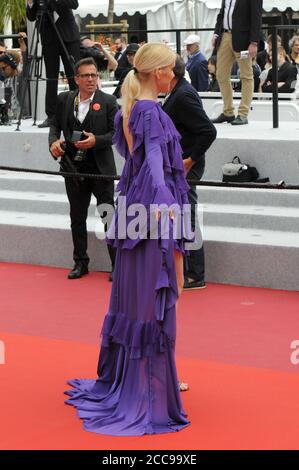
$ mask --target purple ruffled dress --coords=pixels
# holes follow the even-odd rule
[[[176,314],[175,306],[178,294],[173,252],[177,249],[183,252],[184,239],[148,239],[110,238],[108,233],[107,242],[116,247],[117,252],[109,310],[105,318],[102,330],[102,342],[98,366],[98,380],[77,379],[68,382],[73,388],[65,393],[71,397],[65,402],[76,407],[79,417],[84,420],[84,428],[88,431],[111,435],[122,436],[175,432],[187,426],[189,422],[181,404],[175,360]],[[189,189],[185,179],[178,134],[171,120],[163,111],[158,103],[148,100],[136,101],[130,116],[129,128],[133,138],[133,148],[130,154],[124,137],[121,112],[116,114],[114,142],[119,152],[126,160],[122,175],[117,189],[121,196],[126,196],[126,205],[140,203],[149,209],[150,204],[188,204],[187,193]],[[113,229],[118,228],[119,218],[115,216]]]

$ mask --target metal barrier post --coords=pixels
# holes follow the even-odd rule
[[[176,30],[176,46],[177,52],[180,56],[181,52],[181,37],[180,30]]]
[[[275,25],[272,29],[272,82],[273,92],[272,96],[273,112],[273,128],[279,128],[279,116],[278,93],[278,67],[277,58],[278,54],[277,45],[277,28]]]

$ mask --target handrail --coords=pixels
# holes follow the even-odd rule
[[[203,180],[187,177],[187,181],[190,185],[197,186],[204,186],[217,187],[230,188],[228,187],[258,189],[292,190],[299,191],[299,185],[294,185],[286,184],[283,180],[276,184],[270,183],[259,183],[254,181],[249,183],[237,182],[226,182],[211,180]],[[87,173],[71,172],[58,171],[40,170],[25,168],[5,166],[0,166],[0,171],[22,172],[25,173],[40,174],[65,177],[70,178],[79,178],[92,179],[104,181],[120,181],[120,175],[107,175]]]

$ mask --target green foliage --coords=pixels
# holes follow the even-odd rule
[[[18,28],[26,23],[26,4],[25,0],[0,0],[0,31],[4,32],[3,31],[4,25],[8,18],[11,18],[15,27],[18,31]]]

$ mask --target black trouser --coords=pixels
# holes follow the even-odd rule
[[[97,207],[100,204],[108,204],[114,207],[114,181],[100,181],[93,179],[86,179],[78,183],[77,183],[71,178],[65,178],[66,191],[70,205],[70,210],[71,226],[74,250],[73,253],[73,258],[75,262],[80,262],[88,265],[89,259],[87,252],[87,229],[86,222],[92,193],[94,195],[97,201]],[[113,269],[114,266],[115,258],[115,249],[109,245],[107,245]]]
[[[74,71],[58,39],[48,44],[43,45],[43,53],[46,71],[47,82],[46,89],[46,113],[49,118],[53,118],[55,114],[58,85],[58,80],[60,61],[60,56],[63,62],[70,89],[75,90],[77,86],[74,80]],[[75,42],[65,43],[66,48],[68,51],[70,56],[73,56],[75,63],[80,59],[80,45],[79,41],[73,41]]]
[[[189,256],[185,256],[184,261],[184,278],[191,278],[197,281],[203,281],[205,274],[205,266],[204,249],[203,245],[198,249],[189,251]],[[200,231],[198,218],[197,213],[197,207],[198,199],[197,195],[196,186],[191,186],[188,195],[189,202],[191,210],[191,223],[192,231],[195,232],[195,229]],[[194,166],[188,174],[187,176],[188,178],[201,179],[204,172],[205,166],[205,160],[203,159],[196,164]]]

